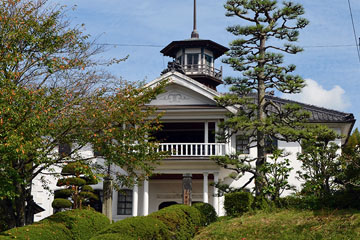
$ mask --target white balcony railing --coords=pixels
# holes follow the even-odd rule
[[[161,143],[158,150],[159,151],[170,152],[168,153],[172,156],[224,156],[225,154],[225,143]]]

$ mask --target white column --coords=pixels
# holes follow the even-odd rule
[[[208,143],[209,142],[208,139],[208,121],[205,121],[204,126],[204,143]],[[206,156],[210,153],[207,151],[209,151],[208,147],[206,144],[204,147],[204,151],[203,155],[204,153]],[[210,151],[211,153],[211,150]]]
[[[208,173],[203,173],[203,201],[204,203],[208,203]]]
[[[214,186],[216,185],[214,185],[213,190],[214,195],[213,200],[213,207],[214,207],[217,214],[219,214],[219,211],[218,206],[219,200],[217,194],[218,196],[218,189]],[[215,172],[214,175],[214,184],[215,184],[218,183],[218,172]]]
[[[148,180],[144,180],[144,184],[143,189],[144,187],[144,192],[143,197],[144,195],[143,204],[143,216],[147,216],[149,211],[149,184]]]
[[[133,201],[132,212],[132,216],[137,216],[138,214],[138,186],[136,183],[133,188]]]
[[[208,143],[209,142],[208,135],[208,121],[205,121],[204,130],[204,143]]]

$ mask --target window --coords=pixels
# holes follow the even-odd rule
[[[208,55],[205,54],[205,56],[206,66],[211,67],[212,63],[212,57]]]
[[[177,63],[182,65],[182,56],[178,56],[180,57],[177,57],[176,61]]]
[[[117,211],[117,215],[131,215],[132,213],[132,206],[133,194],[132,190],[125,189],[127,190],[122,190],[118,192]]]
[[[245,135],[237,135],[236,138],[236,152],[244,154],[249,154],[249,137]]]
[[[267,154],[271,154],[275,151],[274,150],[278,148],[278,142],[276,138],[274,137],[267,136],[265,139],[265,150]]]
[[[198,65],[199,59],[199,54],[187,54],[187,65]]]
[[[63,157],[69,156],[71,153],[71,148],[70,144],[66,143],[60,143],[59,146],[58,151],[60,156]]]

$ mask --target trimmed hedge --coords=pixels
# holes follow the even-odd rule
[[[198,228],[202,226],[202,216],[199,210],[193,207],[185,205],[173,205],[162,209],[149,215],[150,218],[160,219],[164,224],[168,227],[169,231],[173,233],[173,239],[191,239],[194,235],[197,232]]]
[[[238,216],[243,214],[244,213],[252,210],[252,205],[254,201],[254,198],[251,193],[247,192],[236,192],[232,193],[229,193],[225,195],[224,207],[228,216]]]
[[[72,234],[70,230],[64,225],[60,223],[52,224],[46,222],[40,223],[42,222],[22,227],[16,228],[11,229],[0,234],[4,236],[0,236],[0,240],[16,239],[21,240],[29,240],[27,239],[34,240],[72,240]]]
[[[145,217],[132,217],[117,222],[100,232],[90,240],[116,240],[120,239],[131,240],[135,239],[148,240],[158,239],[161,240],[166,240],[170,239],[181,240],[191,239],[195,234],[197,232],[198,228],[206,224],[204,218],[205,218],[197,208],[184,205],[174,205],[164,208]],[[203,212],[212,212],[205,203],[204,206],[197,206],[205,211]]]
[[[107,228],[99,232],[95,237],[91,238],[91,240],[110,239],[160,239],[158,240],[167,239],[171,239],[172,233],[168,229],[166,225],[160,220],[142,216],[136,217],[130,217],[112,224]]]
[[[192,206],[199,210],[202,215],[202,219],[201,224],[204,226],[206,226],[212,223],[213,222],[217,221],[217,214],[214,208],[211,204],[207,203],[196,203],[193,205]]]
[[[52,203],[52,207],[56,209],[65,208],[70,208],[72,206],[72,202],[70,200],[62,198],[56,198]]]
[[[37,223],[19,228],[14,228],[0,234],[5,235],[0,238],[0,240],[11,239],[30,240],[88,240],[98,232],[108,226],[110,222],[107,217],[100,213],[90,210],[78,210],[73,210],[57,213]]]

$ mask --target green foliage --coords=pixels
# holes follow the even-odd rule
[[[70,230],[72,238],[70,239],[81,240],[88,240],[98,232],[108,226],[110,223],[109,219],[104,215],[95,211],[91,210],[81,210],[77,209],[75,210],[66,211],[57,213],[41,221],[40,223],[59,224],[63,224],[66,228]]]
[[[326,240],[330,239],[335,240],[339,240],[348,239],[355,240],[360,238],[360,213],[357,211],[335,211],[331,210],[327,211],[291,210],[282,210],[269,213],[265,212],[258,212],[255,214],[247,215],[237,218],[224,218],[202,230],[194,239],[199,240],[207,239],[208,240],[224,239],[233,240],[280,240],[307,240],[311,239]]]
[[[47,240],[51,239],[56,240],[73,240],[72,235],[70,230],[66,228],[64,224],[58,223],[53,224],[45,223],[38,223],[26,226],[12,229],[5,232],[1,233],[0,238],[2,240],[10,239],[27,240],[29,239],[34,240]]]
[[[185,205],[173,205],[162,209],[149,215],[150,218],[158,219],[164,223],[167,227],[169,231],[173,233],[173,239],[191,239],[197,231],[197,229],[201,226],[202,222],[202,216],[199,210],[193,207]]]
[[[73,191],[70,189],[57,189],[59,190],[55,190],[54,193],[54,198],[66,198],[70,197]]]
[[[32,239],[33,240],[47,240],[51,239],[58,240],[88,240],[96,233],[109,225],[109,220],[103,215],[97,212],[90,210],[72,210],[55,214],[37,223],[19,228],[14,228],[2,233],[5,237],[0,239],[12,239],[14,238],[22,240]]]
[[[206,226],[216,221],[217,221],[217,216],[216,212],[214,208],[211,204],[207,203],[196,203],[191,206],[199,210],[202,215],[202,225],[205,226]]]
[[[299,30],[304,29],[309,22],[301,16],[306,12],[300,4],[284,1],[281,5],[278,1],[262,0],[229,0],[225,2],[226,16],[238,18],[239,23],[233,26],[229,26],[226,30],[239,38],[230,43],[230,50],[223,62],[229,64],[234,70],[239,72],[240,76],[230,77],[225,78],[225,83],[229,85],[230,93],[216,99],[219,105],[224,107],[231,106],[236,108],[238,112],[229,114],[226,119],[219,125],[222,135],[219,139],[227,139],[234,134],[243,134],[250,138],[249,147],[257,147],[257,157],[243,156],[233,156],[217,157],[216,161],[222,166],[234,171],[238,178],[251,174],[250,178],[240,189],[242,190],[255,179],[255,195],[263,195],[266,191],[276,198],[279,192],[288,185],[286,179],[270,181],[266,177],[265,168],[272,168],[265,164],[267,160],[267,151],[266,140],[270,138],[286,141],[297,141],[301,139],[304,131],[307,127],[306,123],[310,117],[309,113],[301,109],[300,105],[292,104],[284,104],[274,101],[277,99],[267,95],[266,92],[275,91],[283,93],[299,93],[305,84],[300,76],[292,74],[297,68],[293,65],[283,65],[284,59],[282,53],[295,54],[303,50],[291,43],[298,40]],[[233,166],[234,159],[239,162]],[[284,178],[289,174],[283,173]]]
[[[62,198],[57,198],[55,199],[54,199],[52,203],[52,207],[56,209],[67,208],[71,208],[72,206],[72,202],[70,200]]]
[[[24,226],[26,199],[30,199],[28,190],[35,178],[45,171],[52,173],[54,167],[70,161],[94,160],[77,153],[85,146],[90,144],[107,159],[108,165],[113,164],[126,169],[129,175],[116,175],[117,184],[131,184],[137,179],[142,180],[150,175],[157,162],[161,160],[162,153],[155,152],[157,145],[156,141],[152,141],[150,132],[159,128],[159,118],[153,107],[143,107],[162,90],[165,83],[146,89],[139,83],[128,83],[117,79],[102,68],[126,59],[98,60],[95,55],[104,51],[102,47],[90,41],[88,35],[84,34],[83,25],[68,23],[65,9],[59,5],[49,4],[47,0],[32,1],[28,0],[5,0],[0,2],[0,133],[0,198],[13,203],[8,209],[10,218],[8,222],[20,226]],[[48,154],[57,152],[59,144],[71,144],[77,142],[69,154]],[[76,173],[77,169],[69,169],[63,173]],[[98,168],[99,173],[104,173],[104,169]],[[126,129],[118,126],[133,126]]]
[[[273,201],[281,197],[279,196],[286,190],[293,190],[296,188],[288,182],[288,178],[291,172],[294,168],[290,167],[290,162],[288,158],[285,157],[289,155],[283,152],[285,151],[276,149],[273,152],[272,156],[270,156],[270,161],[266,162],[261,170],[265,173],[265,179],[267,184],[263,187],[263,194],[270,197]]]
[[[252,206],[252,209],[256,210],[260,210],[269,212],[274,210],[275,209],[275,205],[274,201],[272,201],[268,199],[263,196],[255,196]]]
[[[73,178],[67,178],[59,179],[57,183],[57,186],[74,185],[75,186],[82,186],[86,184],[86,181],[83,179],[75,177],[71,177]]]
[[[112,224],[108,227],[100,231],[95,237],[91,238],[91,240],[100,239],[146,239],[171,239],[172,234],[169,231],[166,225],[161,221],[157,219],[150,218],[150,217],[139,216],[137,217],[130,217]]]
[[[202,205],[200,204],[196,207],[192,207],[184,205],[174,205],[164,208],[145,217],[141,216],[128,218],[117,222],[104,229],[90,240],[107,239],[111,240],[114,239],[140,239],[144,240],[161,239],[177,239],[181,240],[190,239],[194,236],[198,229],[206,223],[204,217],[208,216],[214,219],[214,214],[206,204]],[[203,209],[201,213],[197,208]]]
[[[225,196],[224,207],[228,216],[238,216],[243,214],[252,210],[252,205],[254,201],[254,198],[251,193],[247,192],[233,192],[235,193],[231,193],[225,194]]]
[[[306,195],[312,195],[323,198],[330,195],[337,185],[334,178],[339,174],[341,164],[338,153],[340,147],[332,141],[339,137],[335,132],[324,127],[319,127],[313,131],[308,139],[303,141],[301,145],[303,150],[302,154],[298,154],[298,158],[302,163],[302,170],[297,172],[300,179],[306,181],[303,185],[302,193]]]
[[[65,186],[68,188],[55,191],[55,198],[52,205],[55,209],[67,208],[72,207],[73,209],[80,208],[87,203],[92,199],[96,200],[99,198],[91,191],[93,191],[92,187],[88,185],[91,181],[91,179],[96,179],[91,170],[85,163],[77,161],[66,164],[63,168],[61,174],[68,177],[59,179],[57,182],[57,186]],[[90,182],[86,181],[89,178]],[[69,203],[71,204],[69,207]]]

